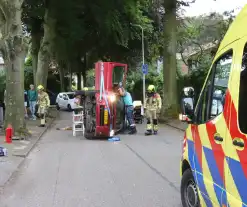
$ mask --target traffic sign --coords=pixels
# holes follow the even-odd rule
[[[143,74],[146,74],[144,75],[148,74],[148,64],[143,64],[142,66],[142,70]]]

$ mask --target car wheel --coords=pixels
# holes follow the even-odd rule
[[[60,110],[60,107],[58,103],[56,103],[56,109],[59,110]]]
[[[200,205],[198,193],[197,187],[192,173],[190,169],[187,169],[184,173],[182,177],[181,186],[181,198],[183,207],[200,207]]]
[[[69,103],[67,107],[68,109],[68,111],[72,111],[71,105]]]

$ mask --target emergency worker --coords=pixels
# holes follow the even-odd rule
[[[38,112],[37,112],[41,120],[41,124],[40,127],[45,127],[45,121],[46,123],[45,117],[48,109],[50,105],[50,100],[48,94],[44,91],[44,87],[41,85],[40,84],[37,88],[38,92],[38,99],[37,104],[39,105],[38,110]]]
[[[118,92],[121,97],[122,97],[125,107],[126,114],[125,114],[127,118],[130,128],[130,130],[128,134],[136,134],[137,132],[135,123],[133,115],[133,110],[134,110],[132,98],[130,93],[124,90],[124,89],[120,83],[119,85]]]
[[[158,130],[158,125],[157,114],[159,114],[161,109],[162,103],[162,101],[160,95],[156,92],[155,87],[154,85],[149,85],[147,91],[147,96],[144,107],[145,107],[146,111],[147,124],[147,128],[145,134],[146,135],[152,135],[152,131],[155,134],[157,134]]]

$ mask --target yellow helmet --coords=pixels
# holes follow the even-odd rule
[[[89,90],[88,87],[84,87],[83,90],[88,91]]]
[[[44,87],[41,85],[40,85],[36,88],[39,90],[44,90]]]
[[[150,92],[155,92],[155,86],[153,85],[149,85],[147,91]]]

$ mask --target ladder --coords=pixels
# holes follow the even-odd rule
[[[84,136],[84,118],[82,108],[81,110],[77,110],[80,109],[81,108],[77,108],[79,109],[75,109],[73,112],[72,117],[72,121],[73,125],[72,128],[73,136],[76,136],[77,132],[82,132]]]

